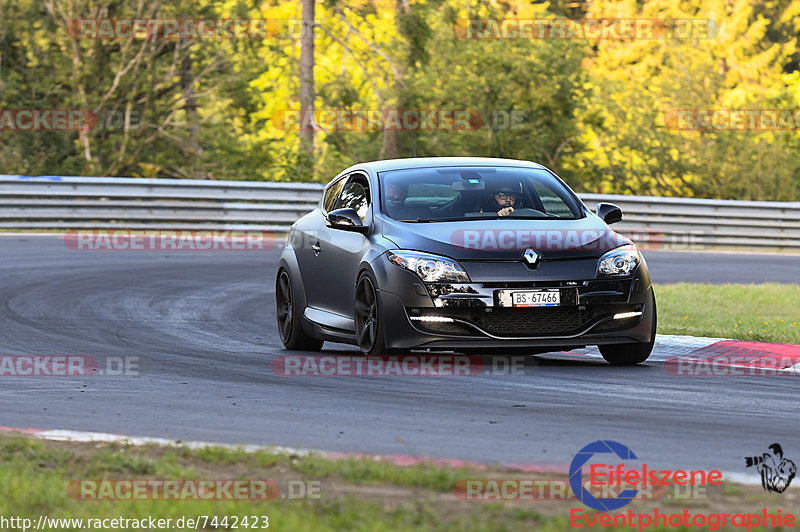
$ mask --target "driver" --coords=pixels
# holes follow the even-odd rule
[[[510,215],[515,210],[515,206],[519,207],[522,197],[519,183],[514,184],[510,183],[501,183],[489,188],[487,207],[480,212],[496,212],[498,216],[505,217]]]
[[[408,185],[403,183],[391,182],[386,185],[386,196],[385,200],[387,207],[392,208],[402,207],[405,203],[406,198],[408,194]]]

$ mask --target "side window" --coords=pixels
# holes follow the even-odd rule
[[[335,209],[346,208],[351,208],[357,211],[359,216],[363,222],[370,204],[369,187],[367,180],[362,176],[352,176],[344,186],[341,194],[335,204]]]
[[[328,188],[325,194],[323,205],[326,212],[329,212],[334,209],[335,202],[341,190],[347,179],[342,178]]]
[[[536,181],[534,185],[535,190],[539,197],[542,203],[546,213],[555,215],[561,217],[565,217],[569,218],[573,217],[572,210],[556,192],[548,187],[546,184]]]

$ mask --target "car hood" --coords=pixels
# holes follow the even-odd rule
[[[512,218],[493,220],[477,220],[448,222],[408,223],[384,218],[383,235],[396,244],[399,248],[430,252],[461,260],[521,260],[523,251],[532,249],[538,252],[542,260],[589,258],[598,257],[607,251],[632,242],[627,238],[613,231],[600,219],[593,215],[575,220],[529,220]]]

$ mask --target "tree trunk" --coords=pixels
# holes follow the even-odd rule
[[[314,76],[314,32],[315,10],[315,0],[302,0],[301,49],[299,71],[299,92],[301,112],[300,152],[305,155],[312,166],[313,172],[314,138],[314,128],[309,124],[316,123],[312,120],[306,120],[302,118],[307,113],[313,113],[315,97]],[[309,125],[303,128],[304,123]]]
[[[195,81],[194,79],[191,55],[187,49],[181,63],[180,76],[184,103],[183,107],[189,132],[188,149],[191,153],[190,157],[191,161],[191,166],[187,168],[189,176],[196,179],[202,179],[207,177],[198,173],[200,160],[203,154],[203,151],[199,141],[200,133],[200,127],[198,119],[198,104],[194,86]]]
[[[398,132],[396,129],[384,128],[382,135],[382,139],[381,148],[379,154],[379,159],[392,159],[401,157],[398,144]],[[408,134],[408,132],[404,132],[404,134]]]

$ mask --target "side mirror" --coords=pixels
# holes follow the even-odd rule
[[[368,227],[363,225],[357,211],[351,208],[343,208],[334,210],[328,213],[327,220],[327,225],[332,228],[348,231],[358,232],[364,234],[368,232]]]
[[[622,210],[616,205],[609,203],[598,203],[596,206],[596,214],[608,225],[621,221],[623,218]]]

